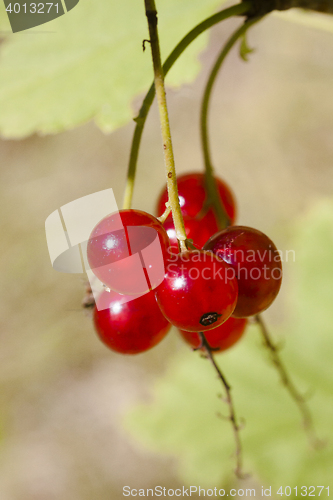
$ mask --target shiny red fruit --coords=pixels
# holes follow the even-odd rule
[[[187,173],[177,177],[178,195],[183,216],[195,217],[203,210],[207,195],[205,185],[205,175],[202,173]],[[229,187],[225,182],[218,178],[216,178],[217,185],[221,200],[231,224],[234,223],[236,216],[236,206],[234,197]],[[165,204],[168,200],[168,196],[167,189],[164,189],[161,194],[158,200],[157,211],[158,216],[162,215],[165,210]]]
[[[282,267],[280,255],[273,242],[263,233],[253,228],[241,226],[232,226],[222,231],[213,236],[204,246],[204,250],[209,250],[222,259],[233,268],[238,284],[238,299],[236,307],[233,313],[234,317],[246,317],[258,314],[269,307],[277,295],[281,286],[282,274]]]
[[[156,288],[156,296],[159,307],[168,321],[182,330],[195,331],[205,331],[216,327],[224,322],[232,313],[236,305],[237,297],[237,281],[233,275],[232,270],[224,261],[219,259],[210,252],[196,250],[176,255],[172,255],[167,265],[167,271],[163,282]]]
[[[153,216],[145,212],[137,210],[121,210],[105,217],[94,227],[87,244],[87,256],[90,267],[99,280],[110,288],[122,294],[141,294],[156,287],[163,279],[165,270],[164,263],[168,256],[169,241],[165,230],[160,222]]]
[[[199,249],[206,243],[208,239],[218,231],[217,221],[211,209],[203,218],[199,219],[186,216],[183,218],[187,238],[193,240],[193,244]],[[172,220],[167,220],[164,224],[164,228],[168,235],[170,242],[170,246],[173,253],[178,253],[179,251],[178,242],[174,225]]]
[[[230,317],[221,325],[216,328],[205,333],[206,340],[212,349],[217,352],[223,351],[233,346],[244,334],[248,320],[246,319]],[[200,338],[197,332],[191,332],[180,330],[180,333],[183,339],[195,349],[199,348],[201,344]]]
[[[114,351],[124,354],[135,354],[143,352],[151,348],[157,344],[165,337],[171,326],[169,322],[165,319],[158,306],[153,292],[151,291],[140,297],[133,299],[133,296],[126,296],[113,292],[103,291],[98,300],[94,310],[94,323],[96,331],[102,342]]]

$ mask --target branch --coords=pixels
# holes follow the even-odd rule
[[[297,8],[313,10],[314,11],[329,14],[333,14],[333,2],[330,0],[325,1],[319,0],[252,0],[252,7],[249,13],[250,18],[252,16],[264,15],[274,10],[278,10],[282,11],[287,10],[291,8]]]
[[[226,391],[226,402],[229,408],[229,420],[231,421],[233,429],[236,448],[236,466],[235,473],[238,478],[243,479],[249,476],[248,474],[244,474],[242,470],[243,465],[242,464],[242,447],[239,433],[240,431],[240,427],[237,421],[234,405],[231,393],[231,388],[227,381],[225,377],[216,363],[212,353],[212,349],[209,344],[203,332],[198,332],[201,341],[201,345],[200,347],[204,348],[207,355],[224,387]]]
[[[303,395],[299,392],[290,378],[284,365],[279,355],[277,346],[272,341],[270,335],[261,315],[255,315],[255,320],[259,326],[266,347],[270,352],[272,361],[280,375],[281,381],[298,407],[302,416],[303,426],[311,446],[316,449],[323,447],[324,443],[317,437],[314,427],[313,418],[310,410]]]

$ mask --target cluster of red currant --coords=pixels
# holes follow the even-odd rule
[[[183,338],[195,348],[202,347],[198,332],[203,332],[209,345],[213,350],[222,351],[232,346],[244,333],[248,317],[256,315],[269,307],[279,291],[282,276],[281,257],[273,242],[260,231],[248,227],[231,225],[219,232],[215,213],[205,190],[205,174],[192,173],[180,176],[177,180],[179,198],[187,238],[193,242],[187,251],[180,251],[171,215],[166,218],[164,225],[155,217],[139,210],[125,210],[109,215],[99,222],[92,232],[88,242],[87,253],[89,264],[94,273],[107,288],[100,296],[94,310],[94,325],[101,340],[114,351],[129,354],[142,352],[152,347],[162,340],[172,325],[178,327]],[[230,223],[234,224],[236,213],[235,202],[228,186],[220,180],[216,179],[220,200]],[[159,216],[164,212],[168,196],[165,189],[158,200],[157,211]]]

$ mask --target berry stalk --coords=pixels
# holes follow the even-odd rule
[[[208,196],[213,203],[215,211],[219,224],[224,228],[229,222],[226,214],[219,198],[211,158],[208,135],[208,113],[212,89],[221,66],[227,55],[238,39],[244,36],[248,28],[263,18],[257,17],[246,21],[230,38],[224,46],[219,54],[208,79],[204,93],[201,109],[201,138],[205,165]],[[265,347],[269,350],[274,365],[279,373],[282,382],[297,405],[302,416],[304,429],[308,437],[311,447],[316,448],[322,446],[321,441],[317,438],[314,427],[312,415],[304,398],[299,392],[291,380],[287,371],[278,354],[278,350],[271,340],[268,330],[261,316],[262,315],[256,314],[255,319],[260,328],[263,338]]]
[[[271,339],[267,328],[263,320],[261,315],[257,314],[255,319],[260,328],[263,338],[265,346],[269,349],[272,361],[280,375],[281,381],[288,391],[290,395],[297,405],[302,416],[304,429],[308,437],[310,445],[315,449],[321,448],[324,443],[317,438],[314,426],[312,415],[304,397],[297,389],[291,380],[281,359],[278,353],[278,349]]]
[[[174,157],[171,136],[164,81],[163,68],[162,69],[157,24],[157,13],[154,0],[145,0],[145,6],[150,38],[150,42],[154,72],[154,79],[157,98],[160,117],[160,121],[163,143],[164,159],[166,170],[166,174],[169,202],[172,212],[173,220],[177,238],[180,243],[180,251],[186,251],[186,234],[178,196],[178,192]]]
[[[244,2],[223,10],[211,16],[200,23],[191,30],[177,45],[168,57],[163,66],[164,77],[186,48],[202,33],[216,24],[230,17],[247,14],[253,3],[249,1]],[[138,115],[135,119],[136,125],[133,136],[129,161],[126,186],[123,204],[123,208],[127,209],[131,208],[137,161],[144,125],[155,95],[155,86],[153,82],[144,100]]]
[[[213,206],[214,211],[218,221],[219,229],[223,229],[228,226],[230,222],[222,204],[221,203],[214,175],[214,169],[212,163],[209,143],[208,124],[208,114],[211,95],[214,84],[222,64],[228,54],[237,41],[243,36],[249,28],[263,18],[261,17],[257,17],[250,20],[247,20],[240,28],[235,31],[226,43],[219,54],[208,79],[204,92],[201,107],[201,140],[204,160],[206,180],[206,188],[208,193],[208,197]]]
[[[226,402],[229,408],[229,420],[231,421],[234,433],[235,442],[236,446],[236,465],[235,474],[239,479],[243,479],[249,475],[243,473],[242,468],[243,468],[242,451],[242,446],[239,433],[240,429],[236,416],[235,410],[231,393],[231,388],[225,377],[215,361],[212,352],[211,348],[203,332],[198,332],[201,341],[201,345],[205,350],[207,354],[208,358],[211,362],[215,370],[225,389],[226,393]]]

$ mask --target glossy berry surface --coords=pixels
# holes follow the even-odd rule
[[[191,218],[187,216],[183,216],[185,230],[187,238],[193,240],[193,244],[199,249],[206,243],[208,239],[218,231],[217,223],[213,213],[210,209],[202,219],[195,218]],[[178,242],[174,225],[172,220],[167,220],[164,224],[164,228],[168,235],[170,243],[170,247],[173,253],[178,253],[179,251]]]
[[[206,340],[212,349],[217,352],[223,351],[233,346],[244,334],[248,320],[245,318],[238,318],[230,317],[221,325],[216,328],[205,333]],[[183,339],[195,349],[200,348],[201,342],[199,335],[195,332],[191,332],[180,330],[180,333]]]
[[[193,251],[172,256],[167,265],[167,269],[164,281],[156,288],[156,296],[158,304],[165,317],[174,325],[183,330],[194,331],[203,331],[212,329],[223,323],[232,313],[236,305],[237,297],[237,281],[233,276],[229,277],[229,272],[232,271],[227,264],[209,252],[199,251]]]
[[[177,176],[177,182],[180,205],[183,216],[187,216],[193,218],[197,216],[203,209],[207,196],[205,185],[205,175],[202,173],[194,173],[196,172]],[[236,207],[234,197],[229,187],[225,182],[218,178],[216,178],[217,185],[222,204],[224,207],[227,215],[232,224],[234,223],[236,216]],[[162,215],[165,210],[165,204],[168,200],[168,196],[167,189],[164,189],[161,194],[158,200],[157,211],[158,216]],[[168,219],[171,219],[170,214]]]
[[[221,258],[233,268],[238,284],[238,299],[236,307],[233,313],[234,317],[245,317],[254,315],[263,311],[269,307],[277,295],[281,286],[282,274],[282,267],[280,255],[272,241],[263,233],[253,228],[242,226],[232,226],[216,234],[204,245],[204,249],[212,251],[214,254]]]
[[[108,287],[120,293],[127,294],[137,294],[144,293],[153,288],[163,279],[164,271],[163,265],[168,255],[169,240],[167,234],[162,225],[155,217],[145,212],[137,210],[121,210],[105,217],[94,227],[87,244],[87,256],[90,267],[96,276]]]
[[[151,291],[141,297],[135,298],[122,295],[112,291],[111,292],[103,291],[98,300],[94,310],[94,324],[97,334],[104,344],[114,351],[124,354],[136,354],[146,351],[156,345],[165,337],[171,326],[169,322],[165,319],[158,306],[153,292]]]

